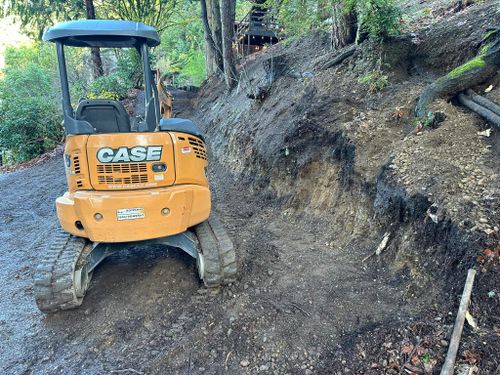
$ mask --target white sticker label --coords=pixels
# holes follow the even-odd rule
[[[145,215],[144,208],[129,208],[125,209],[118,209],[117,212],[117,218],[119,221],[126,220],[132,220],[145,218]]]
[[[157,181],[163,181],[164,179],[164,175],[154,175],[154,179]]]
[[[191,147],[182,147],[181,149],[181,153],[183,154],[187,154],[191,152],[192,151]]]

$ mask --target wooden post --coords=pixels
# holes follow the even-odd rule
[[[448,350],[444,365],[443,366],[440,375],[453,375],[454,365],[463,329],[466,314],[469,304],[476,271],[473,269],[469,269],[460,304]]]

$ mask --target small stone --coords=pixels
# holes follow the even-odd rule
[[[268,275],[271,276],[272,276],[274,272],[272,270],[268,270]]]
[[[484,224],[489,222],[488,221],[486,218],[481,218],[480,217],[479,222]]]
[[[440,341],[440,345],[444,347],[446,347],[448,345],[448,341],[443,339],[441,340]]]
[[[248,367],[249,365],[249,361],[245,359],[241,361],[240,362],[240,366],[244,367]]]

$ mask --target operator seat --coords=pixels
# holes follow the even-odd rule
[[[111,100],[101,99],[86,99],[79,102],[75,115],[76,120],[83,120],[89,122],[94,128],[96,133],[124,133],[131,132],[130,119],[123,105],[119,102]]]

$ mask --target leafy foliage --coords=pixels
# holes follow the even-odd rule
[[[268,0],[266,4],[276,10],[278,22],[283,25],[285,31],[288,36],[296,36],[304,34],[311,30],[320,28],[326,26],[324,22],[327,18],[331,17],[331,4],[332,0]]]
[[[186,3],[178,8],[176,14],[172,18],[172,25],[161,36],[161,44],[155,53],[158,59],[157,64],[163,74],[169,76],[172,84],[179,86],[193,85],[199,86],[206,77],[204,49],[203,25],[199,16],[200,12],[200,5],[197,3]]]
[[[139,55],[136,50],[132,49],[114,51],[117,56],[115,69],[110,73],[97,78],[82,92],[83,96],[90,98],[97,98],[119,100],[124,98],[129,90],[140,85],[142,77],[142,69]]]
[[[85,1],[81,0],[33,0],[29,1],[15,0],[10,0],[4,9],[4,14],[18,16],[25,31],[33,37],[40,38],[44,30],[49,26],[58,21],[86,18],[86,10]],[[155,27],[161,32],[169,25],[169,21],[177,4],[177,0],[150,0],[134,1],[120,0],[116,1],[108,0],[93,0],[97,14],[97,18],[122,19],[140,21]]]
[[[136,1],[120,0],[116,1],[106,0],[102,0],[98,3],[96,3],[96,7],[98,14],[104,14],[108,17],[127,20],[139,21],[152,26],[156,28],[160,33],[170,26],[172,16],[176,10],[177,0],[148,0]]]
[[[14,15],[18,17],[25,32],[34,38],[40,39],[44,30],[59,20],[68,20],[84,18],[85,12],[85,4],[83,0],[33,0],[29,1],[17,0],[13,0],[6,2],[4,9],[4,15]]]
[[[361,31],[365,32],[370,38],[380,40],[399,33],[401,12],[396,0],[348,0],[352,3],[351,5],[355,10],[358,15],[358,22]]]
[[[389,83],[387,75],[380,70],[375,70],[359,78],[358,82],[366,86],[370,92],[374,93],[383,90]]]
[[[339,2],[343,2],[343,8],[347,13],[354,12],[357,16],[357,21],[359,28],[359,34],[363,33],[374,39],[381,40],[389,36],[399,32],[401,11],[398,5],[398,0],[282,0],[268,0],[267,5],[273,7],[277,12],[279,22],[283,25],[287,35],[292,36],[300,35],[314,29],[324,29],[330,26],[331,22],[339,22],[333,18],[333,3]]]
[[[6,52],[6,67],[4,71],[4,77],[0,82],[0,150],[6,151],[6,162],[19,162],[29,159],[53,148],[62,138],[63,134],[59,98],[54,87],[56,80],[56,72],[50,63],[51,59],[50,54],[47,49],[38,45],[32,48],[26,47],[16,49],[8,48]]]

